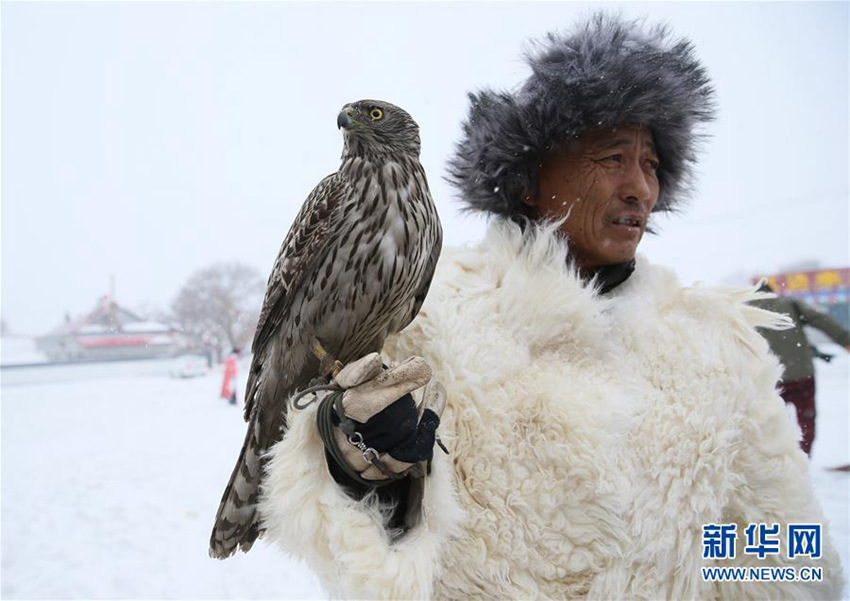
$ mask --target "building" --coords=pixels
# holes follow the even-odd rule
[[[36,347],[52,361],[84,361],[142,359],[173,356],[185,346],[184,338],[180,333],[166,324],[146,320],[119,306],[108,294],[100,299],[92,312],[81,319],[73,320],[68,316],[65,323],[50,333],[36,340]]]
[[[819,307],[828,313],[846,328],[850,330],[850,268],[835,268],[796,272],[788,272],[767,276],[768,282],[778,296],[784,296],[797,298],[805,302]],[[753,283],[757,282],[760,278],[754,278]]]

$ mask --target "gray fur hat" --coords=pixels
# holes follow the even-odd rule
[[[663,24],[645,30],[640,21],[628,21],[598,12],[588,22],[566,35],[551,33],[525,56],[533,73],[516,93],[483,90],[470,95],[471,109],[463,127],[463,136],[450,160],[448,180],[460,190],[466,209],[507,216],[529,215],[529,207],[521,200],[537,190],[537,174],[544,154],[556,144],[576,137],[587,129],[613,127],[626,122],[640,123],[651,129],[658,155],[660,192],[654,211],[672,211],[686,198],[691,187],[699,136],[694,130],[697,125],[712,120],[714,113],[714,92],[707,73],[694,56],[691,43],[687,39],[673,40]]]

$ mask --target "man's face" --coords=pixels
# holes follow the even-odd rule
[[[648,217],[658,199],[659,185],[657,176],[658,160],[650,131],[642,126],[627,124],[614,129],[586,131],[579,139],[552,150],[545,158],[539,173],[538,195],[527,202],[538,209],[539,216],[553,220],[569,215],[561,228],[570,241],[571,252],[580,270],[591,270],[603,265],[627,262],[634,258],[636,250],[645,230]]]

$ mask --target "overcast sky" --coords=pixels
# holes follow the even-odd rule
[[[281,242],[304,198],[321,178],[337,169],[342,142],[335,118],[344,103],[363,98],[381,98],[406,108],[421,125],[424,163],[449,246],[479,240],[486,226],[481,218],[459,216],[456,194],[441,178],[467,109],[466,92],[484,86],[512,89],[529,74],[520,53],[528,41],[587,16],[595,6],[617,10],[628,16],[667,21],[679,35],[691,37],[717,88],[719,118],[708,130],[696,196],[684,215],[659,219],[660,235],[647,238],[640,248],[655,262],[674,267],[685,283],[722,281],[812,259],[826,266],[848,266],[848,3],[631,3],[627,4],[535,3],[70,3],[2,3],[2,22],[2,316],[16,333],[42,334],[61,322],[65,313],[86,313],[116,276],[118,301],[131,308],[149,304],[166,308],[192,271],[219,261],[245,261],[267,276]]]

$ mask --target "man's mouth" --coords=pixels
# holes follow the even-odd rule
[[[623,226],[637,228],[641,228],[644,222],[642,216],[634,215],[620,215],[612,220],[612,224]]]

